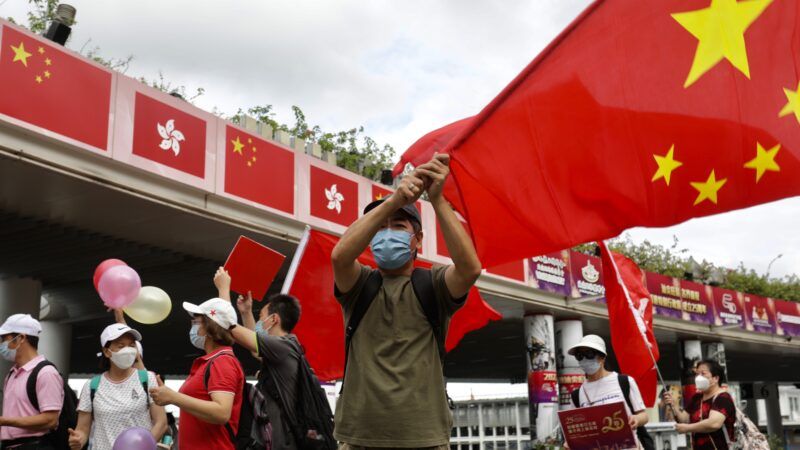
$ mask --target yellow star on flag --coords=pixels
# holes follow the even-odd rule
[[[43,81],[42,77],[38,75],[35,78],[36,82],[41,84]]]
[[[652,183],[661,178],[664,178],[666,184],[669,186],[672,172],[683,164],[682,162],[675,160],[673,156],[674,152],[674,144],[673,144],[666,155],[662,156],[656,155],[652,155],[658,165],[658,169],[651,179]]]
[[[52,62],[50,58],[46,58],[45,61],[45,63],[47,66],[51,66]]]
[[[793,113],[799,124],[800,122],[800,83],[798,83],[798,87],[796,91],[792,91],[791,89],[787,88],[783,89],[787,99],[787,103],[779,113],[779,119]]]
[[[27,67],[27,59],[33,55],[26,51],[24,47],[24,43],[20,41],[20,43],[16,48],[12,45],[10,46],[14,53],[14,57],[12,63],[17,61],[21,61],[24,66]]]
[[[717,180],[715,175],[715,171],[713,169],[705,182],[690,182],[691,186],[699,192],[694,204],[695,206],[704,201],[709,199],[712,203],[717,204],[717,193],[727,181],[727,179]]]
[[[242,149],[244,148],[244,144],[243,144],[240,139],[238,135],[235,140],[230,140],[234,147],[233,150],[234,153],[238,153],[243,156],[243,152]]]
[[[40,46],[39,48],[38,46],[38,53],[40,54],[44,54],[45,52],[45,51],[44,47]]]
[[[777,145],[768,150],[765,150],[760,143],[757,143],[757,154],[754,159],[745,163],[744,167],[747,168],[756,170],[756,182],[758,183],[766,171],[780,172],[780,166],[775,161],[775,157],[780,149],[780,145]]]
[[[44,73],[44,77],[49,79],[51,77],[51,73],[50,72],[46,70],[46,71],[42,72]]]
[[[672,14],[673,18],[699,41],[692,66],[683,87],[688,87],[725,58],[749,79],[750,73],[744,34],[748,28],[774,0],[712,0],[708,8],[692,11]]]

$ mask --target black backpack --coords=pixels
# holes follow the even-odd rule
[[[243,388],[239,423],[235,433],[229,422],[224,425],[237,450],[272,450],[272,428],[266,408],[266,402],[262,393],[245,381]],[[204,374],[204,385],[207,391],[211,367],[215,359],[224,355],[235,357],[231,352],[222,352],[209,359]]]
[[[273,395],[276,399],[283,414],[283,422],[289,429],[299,450],[335,450],[339,447],[333,435],[334,423],[334,417],[327,399],[327,394],[305,358],[303,350],[297,342],[289,339],[290,344],[293,350],[290,354],[297,359],[297,371],[296,402],[293,416],[288,412],[287,403],[280,389],[274,389]],[[275,375],[274,368],[268,364],[267,369],[274,385]]]
[[[71,389],[65,377],[59,373],[62,379],[64,394],[64,400],[59,416],[58,424],[57,428],[43,436],[52,445],[55,450],[69,450],[68,440],[69,434],[67,429],[76,427],[78,416],[77,410],[78,400],[76,393]],[[31,372],[27,381],[26,388],[28,399],[33,406],[38,412],[39,408],[38,395],[36,391],[36,386],[38,375],[42,368],[49,366],[57,367],[52,362],[45,360],[36,365]]]
[[[636,433],[639,441],[645,450],[654,450],[656,449],[654,441],[652,437],[644,426],[636,428]],[[626,402],[629,408],[633,413],[634,410],[630,397],[630,384],[629,377],[626,375],[618,374],[618,382]],[[571,391],[572,404],[576,407],[580,407],[580,400],[579,398],[580,388]]]

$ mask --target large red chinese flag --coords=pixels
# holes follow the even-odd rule
[[[294,154],[252,134],[244,132],[232,126],[227,126],[226,131],[224,191],[228,193],[290,214],[294,213]]]
[[[298,248],[283,290],[299,298],[302,310],[301,318],[294,331],[303,345],[310,363],[319,378],[327,381],[339,379],[343,376],[344,350],[344,325],[341,307],[333,295],[334,278],[331,263],[331,253],[338,240],[335,236],[317,231],[308,231]],[[470,292],[465,305],[452,317],[446,339],[446,350],[452,350],[466,333],[481,328],[493,320],[499,320],[501,315],[484,302],[474,287]],[[358,260],[363,264],[375,266],[374,260],[368,250]],[[431,264],[418,260],[418,267],[429,268]]]
[[[137,155],[192,175],[201,178],[205,177],[206,151],[206,121],[141,93],[137,92],[135,98],[133,142],[133,154]]]
[[[600,243],[602,251],[602,263],[612,344],[621,371],[635,379],[646,405],[651,408],[655,402],[657,386],[657,374],[655,365],[661,355],[652,329],[653,321],[653,307],[650,295],[645,286],[643,273],[635,263],[621,254],[610,252],[604,243]]]
[[[34,38],[3,23],[0,45],[0,113],[4,114],[106,151],[108,144],[109,114],[112,75],[64,48]]]
[[[443,139],[452,136],[444,150],[450,153],[455,189],[444,193],[470,225],[482,263],[489,266],[616,235],[632,226],[666,226],[699,217],[767,202],[800,194],[800,82],[796,49],[800,47],[800,3],[794,0],[696,0],[653,1],[597,0],[476,117],[452,126],[460,131],[436,130]],[[442,144],[435,138],[427,154],[417,148],[413,159],[422,160]]]

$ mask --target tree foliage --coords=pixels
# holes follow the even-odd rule
[[[711,284],[715,273],[722,273],[721,287],[760,296],[795,301],[800,301],[800,278],[795,274],[779,277],[771,277],[767,274],[760,274],[740,263],[738,267],[732,269],[718,266],[703,259],[695,270],[700,277],[694,277],[694,281]],[[688,279],[687,273],[692,273],[692,261],[688,250],[680,247],[677,237],[673,237],[673,244],[668,247],[646,241],[635,243],[629,235],[609,241],[609,248],[630,258],[643,270],[679,278]],[[573,249],[588,254],[595,254],[596,244],[583,244]]]
[[[378,180],[382,170],[392,167],[395,154],[394,148],[387,144],[381,146],[372,138],[366,135],[363,126],[337,131],[330,131],[324,130],[318,125],[310,126],[303,110],[297,106],[292,106],[294,121],[292,125],[280,123],[275,119],[276,115],[272,105],[252,106],[246,110],[240,109],[230,118],[236,122],[241,122],[242,117],[246,113],[260,122],[270,125],[274,130],[282,130],[297,138],[319,144],[322,150],[336,155],[336,161],[338,166],[371,179]]]

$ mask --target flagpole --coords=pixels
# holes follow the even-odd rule
[[[310,236],[311,227],[307,224],[289,268],[281,290],[281,294],[288,294],[297,272],[298,267],[306,249]]]
[[[605,241],[603,241],[603,250],[607,252],[618,283],[622,287],[629,309],[633,314],[633,305],[630,294],[627,287],[621,277],[618,267],[614,258],[607,246]],[[644,341],[659,380],[662,386],[662,394],[667,391],[667,385],[663,377],[646,336],[643,331],[639,327],[640,335]],[[670,405],[677,422],[678,413],[673,402],[673,404]]]

